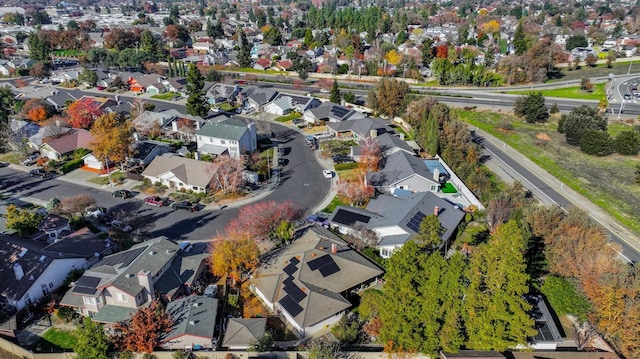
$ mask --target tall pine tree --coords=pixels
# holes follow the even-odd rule
[[[251,47],[243,31],[240,28],[240,47],[238,55],[238,60],[241,67],[250,67],[252,63],[251,54]]]
[[[515,53],[519,56],[523,54],[527,51],[528,47],[526,37],[523,26],[523,21],[521,20],[518,25],[514,33],[514,37],[513,41]]]
[[[188,96],[186,106],[186,111],[189,115],[204,117],[208,111],[205,101],[205,95],[203,90],[204,86],[204,78],[200,71],[195,64],[190,64],[186,75],[186,92]]]
[[[335,78],[330,93],[329,101],[338,104],[342,103],[341,102],[341,94],[339,89],[338,84],[336,79]]]

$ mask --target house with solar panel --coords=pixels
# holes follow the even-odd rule
[[[60,305],[72,307],[83,316],[89,316],[95,321],[107,324],[113,324],[127,320],[140,308],[149,304],[158,295],[170,301],[190,293],[193,285],[198,281],[205,271],[207,254],[183,253],[177,244],[162,236],[135,245],[127,250],[107,256],[84,272],[62,299]]]
[[[286,115],[295,111],[302,113],[307,110],[319,106],[322,102],[318,99],[314,97],[311,97],[288,94],[278,94],[278,96],[270,103],[264,106],[264,111],[273,114],[280,116]]]
[[[219,122],[206,122],[196,133],[196,140],[198,152],[216,156],[221,155],[228,155],[233,158],[238,159],[243,155],[253,153],[257,148],[257,132],[255,123],[248,119],[237,117],[233,117]]]
[[[409,193],[402,196],[395,196],[383,194],[371,200],[365,209],[346,206],[338,206],[329,218],[330,226],[339,230],[339,233],[357,235],[364,229],[375,232],[379,240],[371,244],[380,250],[381,257],[390,258],[393,252],[403,245],[418,233],[420,224],[426,216],[432,214],[436,215],[443,229],[442,240],[443,246],[455,237],[458,226],[464,218],[465,213],[455,205],[431,192],[420,192],[418,193]]]
[[[375,282],[383,275],[383,269],[347,245],[344,241],[328,230],[318,226],[309,228],[294,242],[263,263],[251,280],[251,289],[270,310],[280,316],[295,329],[300,337],[307,337],[328,326],[335,324],[352,306],[351,299],[355,292],[365,288],[370,284]]]
[[[312,124],[323,122],[333,123],[367,117],[364,114],[353,109],[349,108],[330,102],[324,102],[317,107],[307,110],[303,112],[305,122]]]
[[[450,177],[449,173],[445,170],[443,166],[435,166],[432,160],[426,160],[404,151],[398,151],[385,158],[385,167],[376,172],[368,172],[365,177],[367,184],[371,185],[378,191],[384,193],[392,193],[396,190],[403,190],[411,192],[423,192],[427,191],[437,193],[441,187]]]

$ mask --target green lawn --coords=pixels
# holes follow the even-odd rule
[[[87,180],[89,182],[101,185],[105,185],[109,184],[109,176],[101,176],[97,177],[94,177]],[[111,181],[114,182],[118,182],[118,181],[126,179],[126,174],[122,172],[118,171],[116,172],[111,173]]]
[[[51,328],[46,331],[42,338],[35,346],[34,351],[43,353],[50,352],[57,352],[72,351],[76,343],[76,340],[73,336],[72,332],[68,331],[60,330],[56,328]]]
[[[484,111],[467,111],[459,109],[451,109],[454,116],[493,135],[524,155],[571,188],[599,206],[630,229],[640,234],[640,214],[637,210],[640,199],[640,186],[634,184],[634,173],[638,160],[630,156],[613,155],[604,157],[593,157],[580,152],[578,148],[567,145],[563,135],[557,132],[557,124],[554,119],[550,124],[527,124],[509,114]],[[498,123],[510,122],[515,129],[508,131],[498,130]],[[611,126],[611,132],[619,132],[622,124]]]
[[[301,115],[301,114],[297,112],[293,112],[289,114],[284,116],[281,116],[275,119],[276,122],[287,122],[300,117]]]
[[[348,205],[342,201],[336,196],[331,202],[328,206],[323,209],[322,208],[322,212],[328,213],[332,213],[335,209],[337,206],[344,205]]]
[[[584,91],[578,86],[554,89],[542,90],[540,91],[544,97],[569,98],[579,99],[594,100],[599,100],[605,97],[605,83],[598,84],[593,84],[593,92],[588,92]],[[505,93],[512,94],[521,94],[525,95],[530,93],[532,91],[509,91]]]
[[[166,100],[170,100],[174,97],[178,95],[177,94],[169,92],[167,93],[152,95],[151,98],[155,99]]]

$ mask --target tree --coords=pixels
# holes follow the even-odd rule
[[[131,318],[128,322],[116,324],[116,332],[120,332],[112,339],[119,350],[128,350],[134,352],[152,353],[155,348],[159,346],[162,335],[170,332],[174,324],[158,299],[155,299],[149,306],[139,309]]]
[[[570,37],[566,40],[565,45],[566,50],[570,51],[578,47],[589,47],[587,38],[583,35],[575,35]]]
[[[308,72],[312,70],[313,68],[313,64],[310,60],[305,57],[301,58],[303,59],[298,58],[294,59],[292,67],[293,70],[297,72],[300,79],[305,81],[308,77]]]
[[[109,113],[100,116],[95,122],[91,130],[94,140],[90,145],[91,149],[95,157],[101,160],[106,158],[112,162],[119,163],[124,161],[131,155],[133,140],[130,122],[120,119],[118,113]]]
[[[597,65],[598,58],[596,55],[592,53],[588,53],[585,58],[585,64],[590,67],[593,67]]]
[[[520,56],[526,52],[528,46],[522,20],[520,20],[516,29],[513,36],[513,43],[516,56]]]
[[[614,52],[611,49],[607,54],[606,58],[606,62],[607,68],[611,68],[616,60],[616,56]]]
[[[375,194],[375,190],[374,188],[359,180],[349,181],[343,179],[339,179],[337,183],[337,190],[339,197],[353,206],[363,205],[368,199],[372,198]]]
[[[53,111],[50,105],[46,101],[39,99],[34,98],[26,101],[22,107],[20,112],[26,117],[32,121],[40,124],[47,120],[51,115]]]
[[[595,156],[605,156],[609,155],[614,152],[614,147],[608,132],[604,131],[590,129],[585,131],[583,135],[581,140],[580,147],[581,151],[587,154]]]
[[[225,155],[215,157],[210,169],[210,173],[212,174],[211,187],[215,189],[220,190],[223,194],[234,193],[238,192],[239,188],[243,183],[242,174],[244,170],[244,165],[242,161]]]
[[[387,116],[395,117],[401,113],[405,106],[405,99],[409,91],[409,87],[406,82],[388,78],[382,78],[379,82],[375,89],[375,93],[377,105],[376,110]]]
[[[77,359],[107,359],[111,357],[108,354],[111,344],[104,331],[102,324],[95,322],[90,317],[85,317],[83,323],[73,333],[76,340],[74,351]]]
[[[70,197],[65,197],[60,200],[60,206],[62,213],[67,213],[65,214],[72,215],[78,213],[84,218],[84,212],[87,208],[96,204],[96,200],[92,197],[88,195],[84,194],[80,194]]]
[[[240,48],[238,54],[238,60],[241,67],[250,67],[252,63],[251,54],[251,47],[248,41],[244,32],[240,28],[239,33],[240,40],[239,42]]]
[[[205,103],[205,93],[203,92],[204,84],[204,78],[197,66],[193,63],[189,65],[186,77],[186,92],[188,96],[186,106],[186,111],[189,115],[204,117],[208,113],[208,109]]]
[[[395,49],[392,49],[386,53],[384,57],[384,58],[388,63],[388,64],[396,66],[402,61],[402,54],[398,53]]]
[[[418,231],[414,238],[419,244],[424,246],[431,251],[438,248],[442,243],[442,235],[447,231],[441,224],[438,216],[434,214],[429,215],[424,217],[420,223]]]
[[[32,32],[29,36],[27,41],[29,48],[29,55],[31,59],[38,61],[47,61],[49,58],[49,50],[50,52],[49,44],[40,38],[39,34]]]
[[[99,104],[88,97],[84,97],[74,101],[67,107],[66,112],[69,118],[69,123],[73,128],[90,129],[95,119],[102,114],[102,110],[100,109]]]
[[[574,146],[579,146],[582,142],[582,137],[588,130],[607,131],[607,121],[602,114],[599,113],[596,108],[586,105],[582,105],[575,108],[568,114],[562,116],[558,126],[558,131],[565,134],[567,143]]]
[[[84,68],[82,72],[78,75],[78,79],[79,81],[87,83],[89,86],[94,87],[96,86],[99,79],[98,80],[98,75],[94,71],[87,68]]]
[[[27,236],[35,233],[38,229],[39,224],[43,218],[41,215],[26,209],[21,209],[12,204],[7,207],[5,216],[6,222],[6,228],[13,230],[20,236]]]
[[[190,38],[188,29],[185,26],[181,25],[172,24],[167,26],[163,32],[163,37],[173,42],[175,47],[181,47]]]
[[[248,350],[254,352],[266,352],[270,351],[275,343],[275,341],[273,337],[270,333],[266,333],[255,341],[249,342],[250,346]]]
[[[338,104],[342,103],[341,102],[341,96],[337,81],[335,78],[330,92],[329,101]]]
[[[545,123],[549,117],[549,112],[545,104],[545,99],[541,92],[532,92],[527,95],[518,97],[515,102],[514,107],[514,112],[517,116],[524,117],[527,123]]]
[[[356,97],[354,93],[350,91],[346,91],[343,95],[343,98],[346,103],[355,103],[356,99]]]
[[[467,347],[476,350],[492,350],[503,351],[518,345],[525,345],[529,337],[535,335],[534,322],[528,312],[531,308],[523,296],[529,292],[527,284],[529,278],[525,271],[526,266],[523,254],[525,247],[525,241],[522,233],[515,221],[510,221],[498,227],[488,243],[482,244],[477,247],[471,257],[466,277],[469,282],[464,305],[466,330],[468,335]]]
[[[39,61],[30,69],[29,74],[31,76],[40,79],[45,77],[48,76],[49,72],[49,67],[47,63],[40,61]]]
[[[114,28],[104,36],[104,45],[103,45],[105,49],[113,49],[117,51],[121,51],[127,49],[133,49],[138,47],[140,40],[140,33],[137,29],[127,30],[116,27]]]
[[[243,274],[250,271],[256,267],[259,262],[258,257],[260,253],[258,246],[253,239],[248,236],[237,235],[227,233],[223,240],[223,237],[214,238],[211,248],[211,266],[212,274],[216,276],[229,276],[232,280],[234,285],[240,281]]]
[[[633,156],[637,155],[640,149],[640,133],[635,130],[627,130],[621,132],[615,137],[614,142],[615,151],[622,155],[629,155]]]
[[[360,331],[360,324],[356,317],[354,316],[350,318],[346,315],[343,315],[338,322],[331,329],[331,333],[342,343],[353,343],[358,339],[358,335]]]
[[[272,46],[278,46],[282,45],[283,41],[283,37],[278,27],[272,26],[264,33],[264,42]]]
[[[161,43],[156,38],[151,31],[147,29],[141,33],[140,42],[140,50],[145,53],[148,60],[152,62],[156,62],[163,57],[163,51]]]
[[[342,351],[337,343],[329,343],[325,341],[321,340],[314,340],[302,348],[306,351],[308,359],[347,359],[351,356],[346,352]]]
[[[267,201],[245,206],[240,209],[236,218],[231,221],[225,228],[225,232],[230,236],[240,238],[250,238],[254,240],[258,243],[271,242],[275,237],[276,230],[282,221],[294,222],[301,218],[303,213],[300,208],[290,201],[280,202],[270,201]]]

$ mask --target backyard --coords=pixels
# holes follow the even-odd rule
[[[637,157],[614,155],[603,157],[594,157],[580,152],[578,148],[567,145],[563,135],[557,132],[557,117],[553,117],[548,124],[538,125],[525,123],[510,114],[485,111],[472,111],[452,109],[454,116],[493,135],[511,146],[526,156],[570,187],[605,210],[630,229],[640,234],[640,215],[637,210],[640,205],[640,186],[634,183],[634,173],[637,163]],[[618,132],[623,128],[629,128],[628,124],[616,123],[609,125],[609,132],[613,134]],[[513,129],[505,130],[506,124],[510,124]]]

